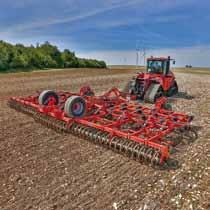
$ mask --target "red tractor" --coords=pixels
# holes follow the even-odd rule
[[[170,69],[170,63],[172,60],[174,65],[175,64],[175,60],[174,60],[169,57],[165,58],[166,57],[151,57],[147,59],[147,68],[145,73],[143,72],[138,73],[136,77],[135,77],[128,83],[126,89],[125,87],[125,91],[139,99],[143,99],[144,101],[153,103],[157,100],[156,99],[162,96],[172,96],[178,93],[178,86],[174,75]]]

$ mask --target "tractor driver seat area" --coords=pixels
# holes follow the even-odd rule
[[[162,66],[162,62],[160,61],[152,61],[148,63],[148,65],[147,69],[148,73],[153,73],[162,74],[163,73]]]

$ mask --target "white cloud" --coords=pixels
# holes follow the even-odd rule
[[[149,15],[158,13],[162,11],[170,10],[170,9],[194,2],[196,0],[178,0],[171,2],[171,0],[153,0],[149,1],[143,0],[115,0],[97,1],[93,1],[87,4],[81,0],[61,0],[61,4],[63,4],[63,10],[65,10],[65,14],[66,15],[62,16],[63,13],[58,9],[56,13],[50,14],[40,15],[40,17],[34,19],[28,18],[24,19],[27,21],[21,23],[12,25],[5,28],[1,28],[0,34],[9,35],[7,36],[17,33],[23,33],[23,32],[39,28],[44,28],[49,26],[58,24],[69,23],[81,20],[101,14],[107,12],[111,10],[115,10],[121,8],[127,8],[131,7],[135,8],[139,8],[139,13],[137,16],[135,13],[128,17],[124,18],[118,17],[120,18],[110,21],[109,17],[107,20],[101,22],[96,19],[95,27],[114,27],[138,23],[140,24],[146,21],[166,22],[169,21],[169,22],[186,18],[186,16],[157,16],[152,17],[152,21]],[[11,5],[16,8],[26,8],[31,6],[35,8],[41,6],[42,1],[38,0],[37,2],[32,0],[23,0],[15,1],[9,0],[4,4]],[[54,4],[52,0],[52,9]],[[58,8],[54,8],[55,11]]]
[[[170,56],[175,59],[176,59],[176,66],[185,66],[186,64],[190,64],[193,66],[206,67],[210,67],[210,61],[209,63],[210,55],[210,46],[195,46],[193,47],[185,48],[169,49],[165,49],[147,50],[147,57],[152,56]],[[136,63],[136,52],[135,50],[131,50],[129,51],[99,51],[78,53],[77,56],[82,57],[95,58],[99,59],[104,60],[110,65],[124,64],[129,65],[135,65]],[[143,63],[143,57],[141,57],[140,61],[142,65]]]
[[[103,3],[97,7],[89,10],[85,12],[78,11],[78,15],[71,15],[73,14],[63,17],[56,17],[46,18],[46,17],[37,21],[32,21],[25,23],[17,24],[14,26],[12,26],[1,31],[0,30],[0,34],[8,35],[14,33],[19,32],[23,32],[29,30],[39,28],[43,28],[52,25],[58,24],[69,23],[80,20],[97,15],[111,10],[130,6],[135,4],[139,2],[143,2],[146,0],[131,0],[127,1],[123,0],[119,1],[120,0],[116,1],[110,0],[112,1],[105,2],[105,4]],[[81,10],[87,9],[85,8],[81,8]],[[68,2],[72,4],[72,1]],[[24,0],[22,3],[24,4]]]

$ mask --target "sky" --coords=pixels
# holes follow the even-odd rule
[[[143,65],[143,49],[146,48],[146,56],[166,56],[170,55],[176,59],[176,66],[182,66],[189,64],[196,66],[210,66],[210,0],[108,0],[9,0],[0,0],[0,40],[4,40],[13,43],[22,43],[26,45],[41,43],[48,41],[56,45],[62,50],[66,48],[75,51],[76,55],[80,57],[93,58],[105,60],[108,64],[125,64],[127,65],[136,63],[136,49],[140,49],[139,56],[139,62]]]

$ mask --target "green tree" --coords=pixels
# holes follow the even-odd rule
[[[1,46],[0,47],[0,71],[4,71],[8,69],[8,63],[9,55],[6,48],[5,48]]]
[[[62,64],[61,53],[56,46],[51,45],[49,42],[46,42],[39,47],[36,49],[41,50],[39,51],[45,55],[46,55],[50,56],[56,63],[56,66],[54,67],[61,67],[63,63]]]
[[[13,68],[24,68],[28,67],[28,60],[27,56],[23,55],[15,55],[12,61],[10,66]]]
[[[64,68],[71,67],[77,67],[78,65],[78,59],[76,57],[74,52],[70,52],[69,50],[65,49],[63,53],[62,51],[61,57],[63,65]]]
[[[27,47],[23,45],[19,44],[13,45],[3,41],[0,41],[0,71],[6,71],[11,69],[15,70],[16,69],[34,69],[57,68],[74,68],[78,67],[85,68],[85,67],[92,68],[105,68],[107,64],[103,61],[100,61],[92,59],[77,58],[74,52],[69,51],[71,50],[66,49],[62,52],[55,46],[50,44],[48,41],[43,44],[37,44],[35,48],[33,45]]]
[[[85,59],[79,58],[78,61],[78,67],[81,68],[85,68],[86,66],[86,64]]]

